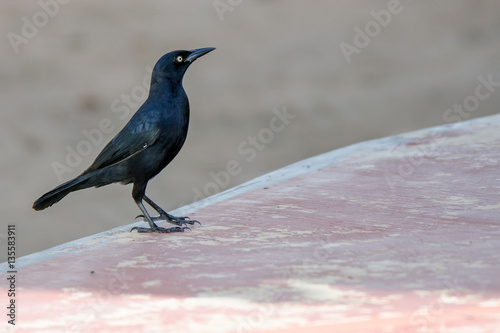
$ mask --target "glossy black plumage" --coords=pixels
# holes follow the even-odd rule
[[[143,218],[149,223],[150,228],[132,228],[142,232],[165,232],[184,231],[184,224],[192,224],[196,222],[183,217],[175,217],[168,214],[144,194],[148,181],[160,172],[177,155],[184,143],[187,136],[189,119],[189,102],[182,85],[183,76],[190,64],[199,57],[215,49],[213,48],[201,48],[203,49],[173,51],[160,58],[153,69],[150,90],[148,98],[124,127],[104,148],[90,167],[85,170],[81,175],[57,187],[36,200],[33,206],[34,210],[42,210],[56,203],[71,192],[93,186],[98,187],[118,182],[124,184],[134,183],[132,195],[143,214]],[[159,213],[159,217],[151,218],[142,203],[143,199]],[[166,229],[157,227],[154,221],[165,220],[179,227]]]

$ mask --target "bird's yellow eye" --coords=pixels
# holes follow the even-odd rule
[[[178,57],[177,55],[176,61],[180,63],[181,62],[183,61],[183,57],[179,55]]]

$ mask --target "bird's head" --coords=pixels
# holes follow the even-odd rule
[[[167,80],[173,83],[181,83],[184,74],[189,66],[198,58],[214,50],[215,48],[210,47],[208,48],[203,48],[188,50],[178,50],[170,52],[161,57],[156,64],[153,70],[152,77],[152,85],[155,81],[160,82]]]

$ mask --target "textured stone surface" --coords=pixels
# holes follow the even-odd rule
[[[18,332],[92,331],[109,332],[120,330],[135,332],[344,332],[494,332],[500,329],[500,115],[472,121],[429,129],[351,146],[282,169],[184,210],[200,209],[190,215],[204,224],[182,234],[140,234],[128,232],[129,225],[19,259],[17,276]]]

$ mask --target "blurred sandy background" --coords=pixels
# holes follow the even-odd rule
[[[225,169],[229,160],[240,162],[241,170],[223,190],[296,161],[354,143],[446,123],[445,111],[474,93],[480,75],[500,81],[500,3],[492,1],[402,1],[387,27],[380,27],[368,45],[352,56],[349,64],[339,46],[343,42],[354,45],[355,27],[364,30],[367,23],[375,20],[370,11],[388,10],[388,1],[277,1],[242,1],[219,16],[212,1],[91,1],[61,3],[54,16],[39,14],[44,9],[35,1],[2,1],[0,5],[0,103],[1,107],[0,136],[1,242],[0,261],[6,261],[5,236],[8,224],[17,224],[18,256],[132,222],[139,211],[131,197],[131,186],[114,185],[72,193],[58,204],[42,212],[30,209],[34,200],[60,183],[51,165],[55,160],[65,165],[66,147],[76,148],[85,137],[81,131],[97,129],[101,120],[108,117],[115,128],[70,172],[63,174],[64,181],[75,177],[92,162],[102,148],[126,122],[111,107],[124,94],[138,93],[148,72],[160,56],[171,50],[215,46],[217,50],[198,60],[188,71],[184,79],[184,86],[190,98],[192,116],[188,140],[181,153],[162,173],[149,183],[148,196],[169,210],[192,202],[196,191],[213,190],[211,174]],[[275,108],[284,110],[296,117],[249,161],[250,156],[238,151],[238,146],[268,127]],[[470,118],[497,113],[500,97],[500,90],[480,103]],[[40,24],[39,31],[15,48],[9,40],[9,32],[21,36],[26,20]]]

